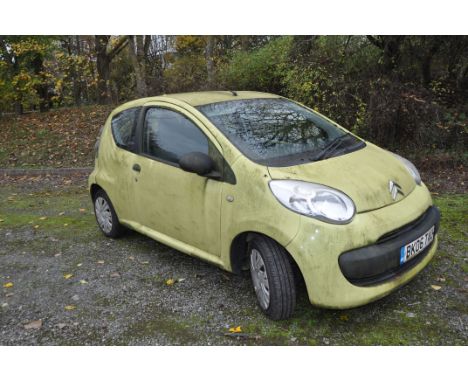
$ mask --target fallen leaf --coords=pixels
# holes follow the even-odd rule
[[[66,274],[62,277],[64,277],[64,279],[68,280],[69,279],[74,276],[72,275],[74,274],[68,273],[70,274]]]
[[[446,280],[446,279],[442,277],[439,277],[435,279],[440,282],[445,282]]]
[[[129,258],[130,260],[134,260],[135,259],[134,256],[129,256]]]
[[[79,211],[80,212],[84,212],[87,211],[83,208],[80,208]]]
[[[15,294],[13,293],[7,293],[5,296],[5,297],[9,298],[7,297],[11,297]]]
[[[38,219],[40,220],[45,220],[48,218],[45,216],[43,216]]]
[[[173,279],[167,279],[165,282],[166,285],[170,286],[174,284],[175,282],[175,280]]]
[[[242,330],[241,326],[239,326],[235,327],[229,328],[229,332],[232,333],[241,333],[242,331]]]
[[[348,321],[349,319],[349,317],[345,314],[341,314],[343,315],[339,315],[341,316],[339,317],[341,321]]]
[[[61,212],[57,215],[62,216],[66,213],[65,212]]]
[[[185,279],[185,278],[180,278],[176,281],[180,283],[186,280]]]
[[[76,308],[76,306],[74,305],[67,305],[66,307],[65,305],[65,310],[69,311],[77,309]]]
[[[54,257],[58,257],[62,255],[62,253],[58,253],[54,254]]]
[[[145,265],[149,264],[149,261],[142,261],[139,263]]]
[[[68,223],[65,223],[64,226],[67,227],[68,225]]]
[[[113,272],[115,273],[111,273],[110,276],[112,278],[116,278],[120,277],[120,274],[117,272]]]
[[[33,225],[35,226],[32,228],[37,229],[41,226],[37,225]]]
[[[104,264],[105,263],[104,260],[99,260],[98,259],[97,264]]]
[[[438,285],[431,285],[431,288],[435,290],[440,290],[442,287]]]
[[[82,263],[79,263],[75,266],[80,267],[82,266]]]
[[[5,288],[9,288],[13,287],[14,283],[13,285],[13,282],[6,282],[8,283],[4,283],[3,286]]]
[[[28,323],[24,325],[24,328],[27,329],[35,329],[37,330],[41,328],[42,326],[42,321],[40,318],[39,320],[35,320]]]
[[[78,282],[81,284],[88,284],[88,281],[83,279]]]

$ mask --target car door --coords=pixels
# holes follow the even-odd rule
[[[140,108],[130,108],[120,112],[112,117],[110,132],[115,145],[112,145],[112,149],[104,150],[100,153],[100,159],[103,162],[102,171],[99,175],[99,182],[104,188],[110,197],[120,219],[127,220],[134,220],[134,210],[130,202],[134,191],[132,166],[137,156],[136,151],[136,129]]]
[[[221,151],[219,145],[207,136],[202,124],[181,108],[161,104],[146,108],[140,122],[140,148],[135,173],[135,200],[138,210],[138,222],[146,227],[216,256],[220,256],[220,220],[222,181],[207,178],[182,170],[178,164],[179,157],[191,152],[201,152],[212,156],[216,163]]]

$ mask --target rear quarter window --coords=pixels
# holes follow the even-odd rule
[[[134,151],[135,141],[135,133],[137,120],[140,108],[132,108],[123,111],[112,118],[111,124],[112,134],[114,138],[116,144],[120,147],[127,150]]]

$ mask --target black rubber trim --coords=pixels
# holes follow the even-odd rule
[[[339,265],[343,274],[352,284],[360,286],[369,286],[378,284],[386,281],[412,268],[424,258],[433,246],[433,243],[421,253],[401,266],[400,263],[400,248],[421,236],[433,226],[435,226],[435,230],[434,235],[438,232],[440,220],[440,212],[436,207],[432,206],[422,215],[417,219],[411,223],[406,225],[395,231],[390,232],[382,236],[375,244],[346,252],[340,255],[339,260]]]

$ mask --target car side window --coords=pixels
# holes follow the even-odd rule
[[[136,124],[138,116],[139,108],[131,108],[124,111],[114,116],[111,123],[113,136],[116,143],[120,147],[129,150],[133,150],[135,137],[135,132]]]
[[[150,108],[146,113],[143,134],[143,142],[142,151],[147,154],[154,157],[171,163],[178,164],[180,157],[191,152],[200,152],[209,155],[209,140],[205,135],[195,124],[182,114],[168,109],[160,108]]]

